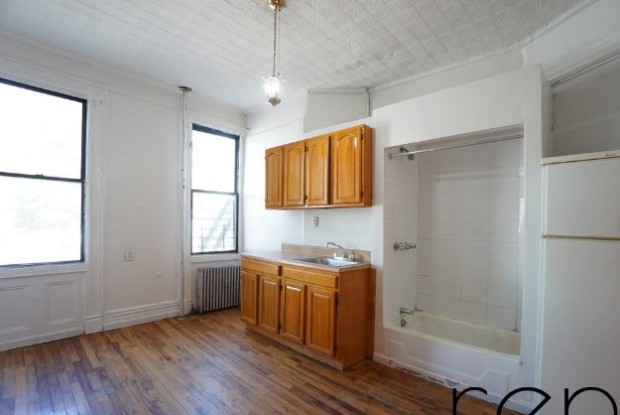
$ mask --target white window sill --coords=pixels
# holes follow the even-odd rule
[[[68,264],[48,265],[21,267],[0,268],[0,279],[39,276],[64,274],[83,273],[88,271],[88,265],[85,263],[77,263],[73,264]]]
[[[210,254],[196,255],[192,255],[190,261],[192,264],[201,263],[216,262],[221,261],[240,260],[240,253],[227,253],[225,254]]]

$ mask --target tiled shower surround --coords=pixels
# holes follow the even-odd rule
[[[385,224],[388,241],[406,238],[402,233],[405,229],[417,243],[416,253],[395,252],[389,265],[401,289],[407,289],[415,298],[415,309],[462,321],[509,330],[519,330],[521,309],[522,254],[523,248],[522,215],[523,193],[522,138],[505,141],[418,154],[411,162],[404,157],[386,162],[386,215],[393,217]],[[399,305],[411,306],[412,297],[406,302],[403,297]],[[393,295],[397,298],[404,295],[395,288]]]

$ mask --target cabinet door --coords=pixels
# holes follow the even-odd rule
[[[305,171],[305,183],[306,205],[311,206],[329,205],[329,176],[330,136],[326,135],[306,140]]]
[[[305,304],[306,286],[303,284],[285,281],[282,285],[281,308],[281,335],[289,339],[298,343],[303,344],[305,335],[304,329],[305,321]]]
[[[258,275],[244,271],[241,272],[240,297],[240,305],[241,319],[249,324],[256,325],[257,323],[257,305]]]
[[[279,333],[280,284],[281,284],[280,278],[267,276],[259,275],[258,304],[258,326],[274,333]]]
[[[283,146],[283,167],[284,171],[283,178],[283,206],[292,207],[301,207],[305,204],[304,179],[305,142],[301,141]]]
[[[348,129],[340,131],[333,134],[331,151],[331,164],[332,204],[336,205],[341,204],[361,204],[363,195],[363,160],[362,129],[358,127]]]
[[[283,199],[282,190],[282,182],[283,150],[282,146],[266,150],[265,159],[266,174],[265,177],[265,208],[274,208],[281,207]]]
[[[306,346],[314,350],[328,355],[333,356],[335,352],[335,328],[336,306],[336,292],[325,290],[309,286],[308,288],[306,314]]]

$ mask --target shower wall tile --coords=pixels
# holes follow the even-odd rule
[[[489,199],[467,199],[462,201],[461,215],[462,220],[488,220],[490,212]]]
[[[459,281],[457,280],[445,278],[437,278],[437,296],[441,299],[459,300],[461,297],[461,289]]]
[[[433,296],[438,296],[438,278],[431,276],[419,276],[417,280],[417,293],[422,294]]]
[[[421,154],[416,158],[417,172],[417,202],[416,207],[418,240],[417,259],[416,307],[447,317],[508,330],[518,329],[520,324],[521,294],[518,269],[523,250],[523,232],[520,215],[524,199],[522,154],[522,140],[495,143]]]
[[[519,219],[520,206],[518,198],[491,198],[489,202],[487,213],[487,218],[493,221],[498,221],[517,222]]]
[[[489,262],[489,254],[490,248],[488,242],[480,241],[470,241],[464,240],[461,241],[462,249],[462,257],[475,262]]]
[[[460,315],[460,303],[459,299],[455,298],[437,297],[437,314],[453,319],[458,319]]]
[[[495,327],[506,330],[517,330],[517,311],[514,309],[499,307],[489,306],[487,310],[487,316],[488,324]]]
[[[488,289],[487,284],[482,283],[468,282],[462,282],[461,287],[461,300],[467,302],[473,303],[482,304],[486,305],[488,303],[487,294]]]
[[[475,282],[481,282],[486,283],[488,280],[489,268],[489,264],[486,262],[477,262],[468,260],[464,260],[459,263],[460,267],[459,279],[466,281]]]
[[[464,241],[487,241],[491,239],[489,237],[490,233],[490,229],[489,222],[485,220],[462,220],[462,237]]]
[[[489,254],[489,259],[491,263],[510,264],[515,264],[519,262],[518,248],[519,244],[515,242],[494,242],[490,245]]]
[[[488,284],[488,304],[492,306],[500,306],[515,309],[517,308],[517,295],[518,297],[517,287],[515,286],[504,284]]]
[[[434,275],[444,278],[449,279],[457,279],[459,276],[460,261],[454,260],[443,259],[438,261],[436,270]]]
[[[460,309],[460,319],[467,322],[475,324],[483,325],[487,325],[487,306],[483,304],[471,303],[462,301]]]
[[[509,264],[489,263],[489,278],[488,280],[490,284],[499,284],[510,285],[516,287],[518,282],[518,264]]]
[[[504,221],[493,221],[489,223],[490,232],[489,233],[488,240],[492,241],[507,242],[519,242],[519,233],[518,222]]]
[[[416,310],[430,313],[437,314],[437,301],[438,297],[421,294],[418,294],[416,300]]]

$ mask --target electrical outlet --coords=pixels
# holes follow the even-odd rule
[[[317,216],[313,216],[312,219],[312,223],[314,228],[318,228],[319,226],[319,217]]]
[[[134,261],[135,259],[135,253],[133,249],[129,248],[128,247],[125,251],[124,256],[124,260],[127,261]]]

